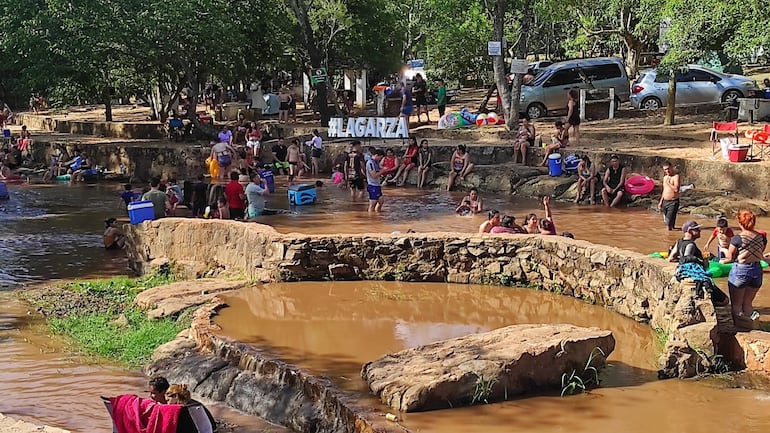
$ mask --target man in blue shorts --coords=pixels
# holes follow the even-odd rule
[[[369,203],[368,212],[380,212],[382,208],[383,200],[380,177],[381,177],[379,162],[383,156],[383,150],[377,149],[372,153],[372,158],[367,161],[366,164],[367,189],[369,196]]]

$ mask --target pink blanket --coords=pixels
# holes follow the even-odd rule
[[[144,399],[134,395],[123,395],[110,398],[112,409],[112,417],[118,433],[176,433],[177,429],[179,413],[183,406],[179,405],[160,404],[150,399]]]

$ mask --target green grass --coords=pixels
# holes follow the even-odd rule
[[[153,351],[160,345],[171,340],[184,328],[183,324],[171,319],[165,319],[153,321],[148,320],[144,312],[135,308],[123,312],[129,324],[116,322],[116,314],[79,314],[64,318],[52,318],[49,324],[52,331],[57,334],[64,335],[72,339],[78,349],[90,355],[98,355],[116,361],[121,364],[131,367],[138,367],[148,362]]]
[[[668,341],[669,337],[667,333],[663,328],[659,327],[655,327],[653,330],[655,334],[656,338],[656,345],[659,353],[662,353]]]
[[[106,280],[93,280],[68,283],[24,298],[38,308],[48,319],[49,327],[53,333],[69,337],[71,344],[70,351],[108,358],[129,367],[137,367],[149,361],[152,353],[158,346],[171,340],[190,323],[190,315],[184,312],[176,318],[166,318],[159,320],[148,320],[144,311],[133,305],[135,296],[145,289],[173,282],[175,277],[168,271],[139,278],[117,277]]]

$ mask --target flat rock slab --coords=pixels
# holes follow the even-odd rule
[[[199,279],[177,282],[148,289],[138,294],[133,302],[142,309],[149,310],[147,314],[149,319],[156,319],[176,315],[187,308],[204,304],[216,295],[221,293],[241,289],[249,283],[242,280],[232,281],[217,279]]]
[[[0,433],[70,433],[69,431],[53,427],[42,425],[37,425],[12,418],[0,414]]]
[[[382,402],[394,409],[403,412],[411,412],[455,407],[483,401],[490,402],[533,391],[560,390],[562,373],[582,372],[591,353],[598,346],[606,356],[597,352],[591,364],[597,368],[606,364],[606,358],[614,349],[615,341],[611,331],[563,324],[529,324],[509,326],[484,333],[468,335],[394,353],[364,365],[361,374],[372,392],[380,397]]]

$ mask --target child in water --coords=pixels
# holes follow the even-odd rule
[[[470,200],[465,199],[458,207],[457,207],[455,212],[459,215],[462,216],[466,216],[471,214],[472,213],[471,204]]]
[[[717,220],[717,227],[714,229],[706,243],[704,249],[708,251],[711,243],[714,239],[718,239],[717,252],[717,258],[721,259],[725,257],[725,253],[729,248],[730,242],[734,235],[733,230],[729,228],[727,219],[723,217],[719,217]]]

